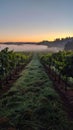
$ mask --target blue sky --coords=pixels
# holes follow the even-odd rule
[[[0,41],[35,41],[48,40],[52,40],[59,37],[73,36],[73,14],[72,16],[73,10],[73,0],[0,0]]]

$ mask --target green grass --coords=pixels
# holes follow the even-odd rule
[[[72,130],[73,128],[73,124],[71,125],[67,118],[66,113],[63,111],[61,102],[59,96],[55,91],[53,88],[53,84],[50,80],[45,72],[43,67],[40,62],[36,54],[35,54],[32,60],[28,66],[26,66],[25,70],[21,73],[21,77],[16,81],[12,87],[7,93],[3,95],[2,99],[0,101],[0,117],[7,117],[9,120],[8,125],[17,128],[17,130]]]

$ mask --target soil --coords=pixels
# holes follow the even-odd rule
[[[64,109],[67,113],[70,120],[72,120],[73,118],[73,89],[68,88],[70,89],[69,90],[65,90],[65,85],[64,81],[62,81],[62,78],[60,82],[60,84],[58,80],[55,81],[55,79],[54,81],[55,77],[52,77],[51,73],[48,73],[51,71],[49,71],[47,66],[44,66],[45,71],[49,77],[53,82],[54,89],[55,89],[60,96],[63,106]],[[64,82],[63,83],[62,85],[61,82]]]
[[[0,97],[9,90],[15,81],[20,77],[20,73],[21,73],[25,66],[21,67],[20,67],[19,71],[17,71],[15,70],[11,76],[13,78],[9,79],[8,78],[7,84],[4,80],[4,83],[1,89],[0,90]]]

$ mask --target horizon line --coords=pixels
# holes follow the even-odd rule
[[[68,36],[66,37],[58,37],[52,40],[44,39],[46,40],[33,41],[23,41],[19,40],[21,41],[17,40],[14,41],[10,40],[3,40],[5,41],[1,40],[0,39],[0,43],[11,43],[9,42],[14,43],[37,43],[45,41],[52,42],[56,41],[57,40],[62,40],[70,38],[73,38],[73,36]]]

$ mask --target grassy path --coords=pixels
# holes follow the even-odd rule
[[[16,130],[72,130],[73,128],[71,124],[67,121],[67,117],[65,113],[62,109],[61,100],[60,102],[59,95],[54,91],[52,83],[45,72],[43,67],[40,62],[37,55],[35,53],[34,56],[32,60],[29,64],[21,74],[21,76],[14,84],[8,92],[4,95],[0,101],[0,119],[3,119],[3,122],[0,122],[0,130],[8,130],[9,127],[11,127],[15,129]]]

